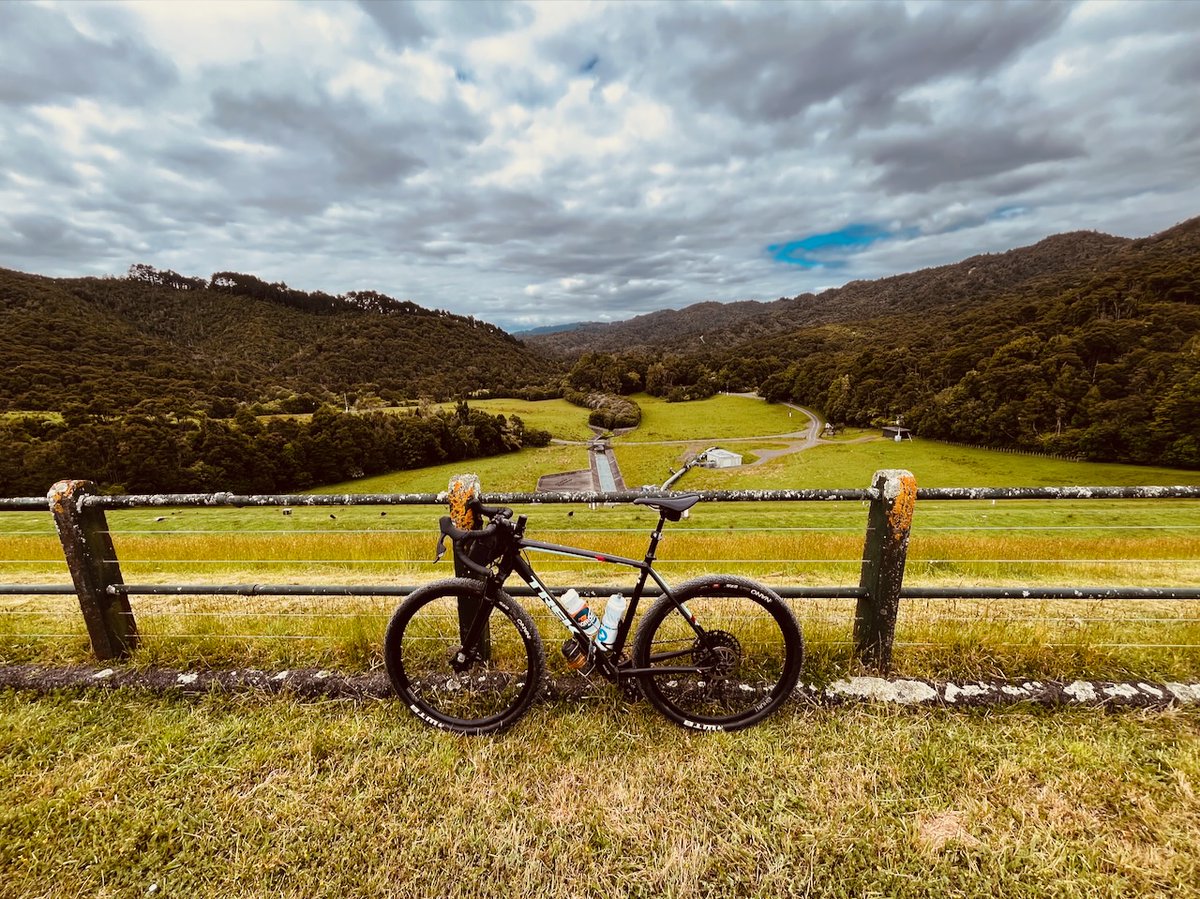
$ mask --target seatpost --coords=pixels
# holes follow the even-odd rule
[[[667,520],[666,517],[660,514],[660,519],[654,531],[652,532],[650,542],[646,554],[645,561],[648,565],[654,562],[657,547],[661,538],[664,525]]]

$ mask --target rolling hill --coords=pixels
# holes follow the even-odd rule
[[[246,275],[223,273],[206,282],[136,265],[129,278],[56,279],[0,269],[0,410],[59,410],[72,403],[91,403],[120,412],[150,400],[229,415],[237,403],[276,399],[311,406],[317,401],[341,402],[348,393],[395,401],[427,395],[442,399],[483,389],[518,388],[557,380],[557,366],[498,328],[478,320],[427,309],[372,293],[335,297],[296,291]]]
[[[966,300],[978,302],[1013,292],[1043,277],[1065,274],[1078,278],[1103,267],[1134,241],[1084,230],[1050,237],[1031,246],[996,254],[978,255],[957,263],[871,281],[853,281],[839,288],[769,302],[747,301],[729,303],[703,302],[677,310],[663,310],[612,324],[593,323],[564,332],[528,335],[529,345],[567,356],[589,351],[618,351],[642,348],[684,349],[693,346],[702,334],[710,342],[744,341],[783,334],[805,326],[858,321],[895,313],[922,313]]]

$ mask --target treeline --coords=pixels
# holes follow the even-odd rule
[[[351,291],[344,294],[333,295],[320,291],[307,292],[291,288],[284,282],[267,282],[253,275],[229,271],[216,272],[208,279],[185,276],[170,270],[159,270],[147,264],[138,263],[130,266],[126,279],[168,289],[189,291],[208,290],[265,300],[315,314],[333,314],[358,311],[380,314],[430,314],[427,310],[410,301],[402,301],[375,291]],[[482,325],[515,341],[499,328],[471,317],[458,316],[440,310],[434,314],[452,317],[476,326]]]
[[[599,392],[582,393],[568,388],[562,395],[567,401],[584,408],[591,410],[588,420],[589,425],[607,430],[634,428],[640,424],[642,412],[640,406],[630,398],[614,394]]]
[[[31,415],[0,420],[0,496],[43,495],[55,481],[65,477],[91,479],[109,492],[154,493],[233,491],[239,493],[287,492],[399,470],[511,452],[526,446],[545,446],[550,440],[548,432],[526,428],[518,417],[493,416],[460,403],[454,411],[419,410],[411,414],[348,414],[322,407],[308,419],[275,418],[262,421],[243,407],[231,420],[146,414],[100,417],[74,407],[59,421]]]
[[[564,380],[564,396],[593,394],[626,395],[642,391],[673,403],[701,399],[714,395],[721,388],[722,372],[713,370],[711,360],[700,354],[684,354],[678,353],[658,354],[642,350],[620,353],[586,352],[576,362]]]

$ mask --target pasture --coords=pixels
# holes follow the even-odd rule
[[[645,394],[635,394],[632,398],[642,408],[642,419],[639,426],[620,440],[625,443],[644,443],[658,441],[699,440],[757,437],[795,432],[807,428],[808,420],[801,412],[794,412],[786,406],[766,403],[760,399],[721,394],[700,401],[673,403]]]
[[[391,700],[303,702],[285,697],[215,695],[189,699],[104,691],[36,697],[0,690],[0,895],[32,898],[50,895],[519,896],[931,896],[1200,896],[1200,711],[1041,710],[1027,705],[985,710],[792,705],[759,727],[738,734],[690,735],[601,685],[574,702],[536,705],[509,735],[475,740],[433,732]],[[450,573],[449,562],[433,566],[437,506],[336,507],[144,509],[107,513],[125,580],[130,583],[414,585]],[[906,585],[1200,584],[1200,505],[1196,501],[920,502],[916,509]],[[1200,620],[1188,602],[909,600],[902,605],[894,654],[898,674],[937,678],[1200,680]],[[133,596],[143,640],[133,666],[378,669],[383,630],[395,597]],[[856,586],[867,511],[862,503],[705,503],[665,533],[659,567],[671,582],[714,569],[735,570],[777,585]],[[909,467],[923,486],[1197,483],[1197,473],[1068,463],[931,444],[874,442],[820,447],[736,471],[690,471],[678,488],[866,486],[877,467]],[[75,598],[69,596],[0,596],[0,663],[83,663],[92,659]],[[476,471],[488,491],[530,491],[541,473],[586,467],[585,447],[558,446],[328,486],[322,492],[439,492],[453,474]],[[639,557],[656,517],[639,507],[526,505],[533,536]],[[33,584],[70,582],[48,514],[0,514],[0,582]],[[853,600],[794,600],[806,639],[805,682],[820,684],[858,671],[850,655]],[[551,584],[629,585],[627,572],[587,560],[537,557]],[[618,440],[620,462],[650,483],[689,446],[631,442]],[[724,419],[750,451],[780,449],[770,416]],[[555,645],[559,625],[532,604],[554,677],[567,675]],[[659,435],[677,434],[679,405],[651,424]],[[773,407],[728,397],[756,414]]]
[[[595,435],[586,422],[590,411],[560,399],[533,401],[514,399],[495,399],[477,400],[473,399],[468,401],[471,408],[480,410],[492,415],[519,416],[527,426],[547,431],[555,438],[574,441],[588,441]],[[442,404],[443,408],[453,409],[454,404]]]
[[[1189,897],[1198,895],[1200,824],[1200,712],[1194,709],[1150,713],[1013,709],[974,712],[857,707],[800,709],[738,734],[690,734],[608,695],[575,705],[537,706],[508,736],[473,739],[433,732],[391,702],[346,703],[222,697],[182,701],[100,692],[77,696],[0,695],[0,864],[4,896],[92,895],[376,897],[801,896]]]
[[[110,511],[108,521],[127,583],[416,585],[449,574],[450,564],[433,565],[437,518],[444,512],[437,506],[357,507],[238,508]],[[1051,502],[919,502],[908,557],[906,586],[1182,586],[1200,584],[1200,504],[1187,501]],[[981,600],[907,600],[898,623],[896,664],[901,674],[964,678],[975,676],[1192,678],[1200,675],[1200,619],[1189,602]],[[132,603],[146,641],[138,660],[150,665],[378,666],[383,627],[397,599],[384,597],[230,597],[198,596],[136,596]],[[829,503],[716,503],[699,505],[688,520],[668,527],[658,567],[673,584],[714,569],[744,574],[774,585],[854,587],[858,584],[867,512],[861,502]],[[878,467],[908,467],[922,486],[1198,483],[1198,472],[1067,462],[913,441],[900,444],[880,440],[823,446],[738,469],[689,471],[678,488],[865,487]],[[321,487],[324,493],[436,493],[465,469],[479,474],[486,491],[532,491],[539,474],[587,467],[589,451],[578,445],[556,446]],[[0,596],[0,662],[83,661],[90,655],[74,597]],[[527,505],[531,536],[639,559],[656,516],[640,507]],[[0,514],[0,579],[7,583],[70,583],[49,515]],[[854,603],[849,600],[793,600],[809,645],[806,679],[821,681],[852,670],[849,649]],[[728,408],[724,421],[740,433],[777,429],[781,408],[741,397],[719,397],[697,404],[647,404],[657,434],[677,437],[684,427],[676,412],[691,410],[706,430]],[[535,560],[550,584],[631,587],[630,572],[587,560],[543,556]],[[687,445],[619,442],[618,456],[631,483],[662,483],[648,472]],[[584,411],[551,403],[545,421]],[[737,445],[768,450],[784,445],[768,437]],[[556,634],[557,625],[535,609],[545,633]]]

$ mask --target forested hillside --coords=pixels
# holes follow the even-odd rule
[[[1200,220],[1194,220],[1162,234],[1134,242],[1086,277],[1077,272],[1035,281],[987,302],[964,301],[934,313],[880,318],[850,326],[811,327],[757,346],[758,351],[786,361],[786,365],[760,385],[765,397],[790,399],[820,407],[831,419],[861,424],[902,416],[906,425],[926,436],[990,445],[1027,447],[1095,459],[1200,467]]]
[[[830,291],[805,304],[805,298],[771,304],[770,311],[714,331],[704,344],[680,340],[688,309],[624,322],[673,322],[664,336],[656,326],[627,337],[632,348],[621,353],[585,352],[569,375],[575,389],[645,389],[657,395],[684,400],[722,390],[758,390],[769,399],[801,402],[821,410],[830,420],[866,426],[900,418],[921,435],[990,446],[1021,447],[1093,459],[1200,467],[1200,218],[1152,237],[1133,241],[1086,233],[1062,235],[1021,250]],[[702,304],[692,331],[714,323]],[[871,310],[855,319],[847,309]]]
[[[1076,232],[1050,237],[1034,245],[1002,253],[981,255],[953,264],[871,281],[857,281],[818,294],[807,294],[766,303],[750,301],[728,303],[704,302],[678,310],[664,310],[613,324],[590,324],[565,332],[527,336],[529,345],[569,356],[589,351],[617,352],[641,348],[666,348],[682,351],[698,349],[702,334],[708,346],[722,342],[750,340],[784,334],[806,325],[859,321],[899,312],[925,312],[965,300],[978,302],[1017,290],[1043,277],[1068,272],[1080,277],[1110,262],[1114,254],[1132,243],[1127,239],[1091,232]]]
[[[297,291],[238,273],[222,272],[205,281],[135,265],[126,279],[53,279],[0,269],[0,410],[60,410],[72,404],[86,404],[99,413],[128,410],[146,401],[219,416],[230,416],[239,403],[272,401],[280,411],[312,411],[320,402],[375,398],[390,402],[427,396],[446,399],[483,389],[513,389],[557,381],[556,367],[495,326],[369,292],[335,296]]]
[[[1200,218],[1151,237],[1133,241],[1083,231],[1057,236],[1027,248],[775,303],[706,304],[598,329],[586,328],[529,339],[540,348],[592,335],[589,351],[555,362],[491,325],[370,293],[308,294],[228,271],[203,281],[136,265],[127,279],[52,279],[0,270],[0,411],[61,411],[62,420],[39,417],[3,422],[7,483],[44,488],[47,475],[99,477],[120,485],[169,484],[192,488],[304,486],[372,471],[510,449],[530,441],[519,422],[489,423],[463,410],[457,423],[440,419],[396,425],[374,418],[368,423],[256,424],[253,412],[305,412],[350,398],[362,407],[425,395],[437,400],[481,390],[530,396],[647,393],[678,402],[739,389],[814,406],[835,422],[866,425],[901,419],[919,435],[991,446],[1022,447],[1091,459],[1200,467]],[[335,432],[343,448],[331,456],[328,434]]]

